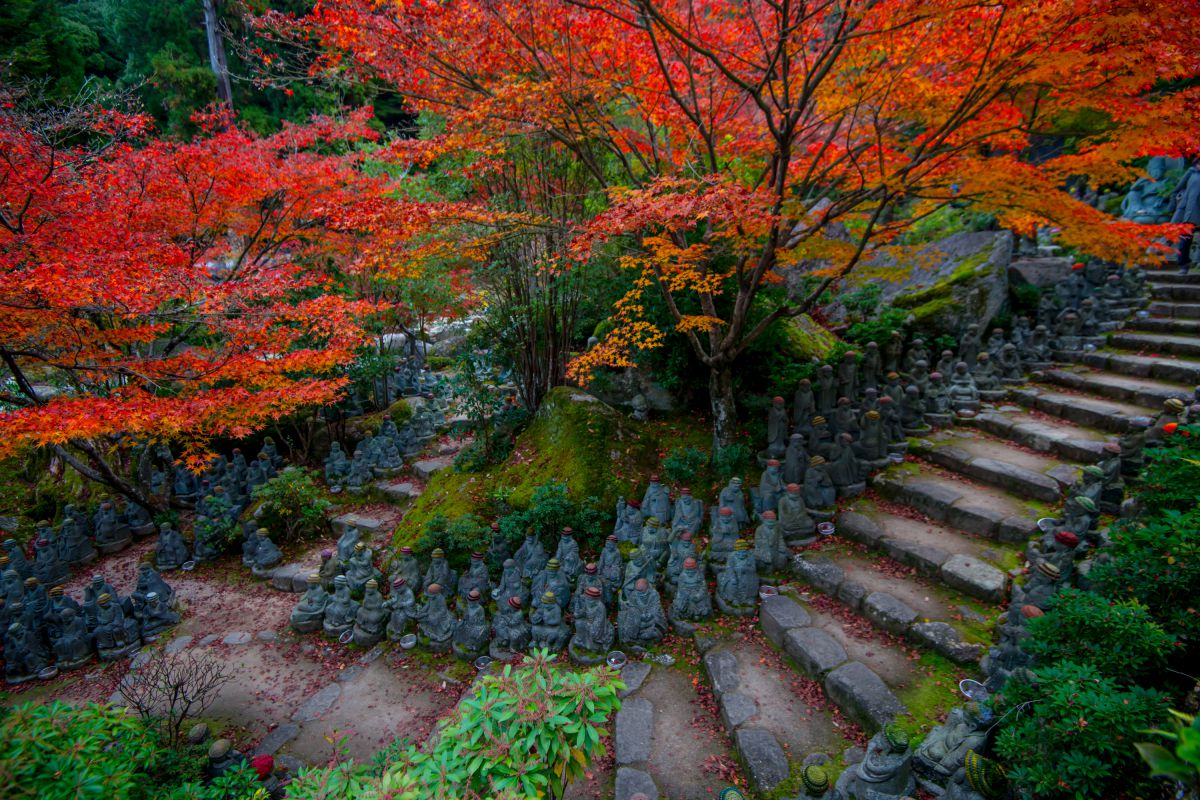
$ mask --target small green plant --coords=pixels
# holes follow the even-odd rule
[[[1028,620],[1030,636],[1023,647],[1036,657],[1038,664],[1051,664],[1068,661],[1093,665],[1102,675],[1122,683],[1133,682],[1159,670],[1176,644],[1174,639],[1155,622],[1146,608],[1135,601],[1113,601],[1092,592],[1068,588],[1060,591],[1053,598],[1044,616]]]
[[[890,339],[892,330],[904,331],[909,311],[888,306],[882,309],[878,315],[871,319],[851,325],[844,335],[844,340],[858,346],[874,341],[882,347],[884,343]]]
[[[208,783],[198,782],[185,783],[170,794],[166,800],[267,800],[270,795],[262,784],[256,771],[249,763],[244,763],[232,768]]]
[[[425,558],[436,548],[441,548],[452,566],[461,567],[466,565],[471,553],[486,549],[489,542],[490,532],[489,527],[479,518],[473,514],[465,514],[453,520],[439,513],[430,518],[414,545],[414,551]]]
[[[713,465],[714,472],[720,480],[725,481],[735,476],[742,476],[749,466],[751,458],[750,450],[744,445],[738,443],[718,449],[714,454]]]
[[[704,451],[696,447],[689,446],[672,448],[662,460],[661,465],[661,471],[666,479],[672,483],[689,484],[695,481],[698,474],[709,462],[709,455]]]
[[[1137,756],[1133,744],[1139,732],[1160,722],[1167,714],[1166,696],[1155,690],[1138,687],[1122,688],[1091,666],[1066,662],[1036,670],[1032,680],[1010,679],[996,702],[1003,722],[994,746],[1007,767],[1007,774],[1021,796],[1028,798],[1097,798],[1107,796],[1117,788],[1133,797],[1145,781],[1137,781]]]
[[[40,800],[75,800],[79,798],[115,798],[140,797],[148,766],[154,763],[158,752],[157,737],[135,717],[111,706],[92,704],[78,708],[54,700],[47,704],[27,703],[0,711],[0,781],[6,798],[36,798]]]
[[[880,306],[882,294],[882,286],[872,283],[844,293],[838,298],[852,321],[859,322],[865,321],[875,315]]]
[[[1181,796],[1195,800],[1200,794],[1200,718],[1171,709],[1174,731],[1152,729],[1143,732],[1158,736],[1174,745],[1172,750],[1158,743],[1145,742],[1134,744],[1139,753],[1151,769],[1151,776],[1169,778],[1182,790]]]
[[[332,506],[323,489],[316,484],[312,472],[299,467],[287,467],[265,483],[255,488],[252,496],[261,503],[261,526],[277,537],[276,543],[293,542],[299,539],[320,536],[328,531],[328,522],[326,513]]]
[[[571,527],[577,533],[576,537],[582,549],[598,549],[603,540],[602,532],[609,522],[607,515],[598,509],[599,500],[590,496],[581,503],[577,503],[569,496],[567,484],[559,481],[552,481],[535,487],[527,508],[518,510],[504,517],[500,521],[502,531],[509,541],[517,541],[531,529],[553,551],[562,528]]]

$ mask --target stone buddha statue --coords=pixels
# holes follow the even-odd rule
[[[481,594],[477,589],[471,589],[466,596],[466,604],[463,618],[458,625],[453,637],[452,648],[455,656],[462,660],[473,661],[487,651],[491,629],[487,618]]]
[[[1001,347],[997,359],[997,368],[1003,383],[1011,385],[1025,383],[1024,368],[1017,350],[1017,345],[1009,341]]]
[[[676,583],[676,587],[669,614],[670,623],[679,632],[685,635],[694,632],[695,627],[692,623],[710,619],[713,613],[711,600],[703,571],[695,558],[689,556],[684,561]]]
[[[922,361],[926,362],[926,367],[931,358],[931,355],[926,345],[925,341],[921,338],[914,338],[905,354],[902,370],[906,374],[911,374],[914,370],[918,362]]]
[[[832,365],[825,364],[818,368],[815,386],[816,413],[827,417],[832,414],[838,397],[837,388],[837,383]]]
[[[718,503],[719,508],[729,507],[732,511],[734,520],[739,527],[747,525],[750,520],[747,508],[745,495],[742,488],[742,479],[734,476],[719,494]]]
[[[619,497],[616,509],[616,521],[613,532],[621,542],[631,542],[638,543],[643,524],[643,517],[640,501],[633,499],[626,502],[624,498]]]
[[[981,756],[975,750],[968,750],[962,761],[962,766],[955,772],[942,797],[946,800],[999,800],[1007,796],[1009,791],[1003,769],[996,763]]]
[[[767,418],[767,444],[765,452],[767,457],[777,459],[782,457],[786,448],[786,441],[789,431],[787,413],[783,397],[777,396],[772,399]]]
[[[857,397],[859,392],[858,355],[854,350],[845,352],[837,367],[837,391],[839,397],[848,398],[852,400]]]
[[[972,376],[982,399],[989,401],[995,401],[1002,400],[1005,394],[1001,384],[999,375],[987,352],[981,352],[972,371]]]
[[[928,733],[916,750],[914,757],[914,768],[940,785],[949,780],[962,763],[967,752],[984,750],[987,744],[990,719],[975,702],[952,709],[945,722]]]
[[[884,374],[899,371],[903,366],[902,362],[904,350],[904,336],[899,330],[892,330],[888,339],[883,346],[883,353],[882,370]]]
[[[419,563],[413,554],[411,546],[401,546],[399,557],[393,560],[390,565],[389,578],[393,584],[398,578],[404,578],[411,591],[421,586],[422,571]]]
[[[713,564],[723,565],[732,551],[734,545],[740,534],[739,526],[735,518],[733,509],[723,505],[713,517],[710,533],[710,541],[708,555],[708,560]]]
[[[900,375],[894,371],[887,374],[885,380],[885,384],[882,390],[882,395],[891,399],[892,403],[898,406],[903,398],[904,391],[904,387],[900,379]]]
[[[583,567],[578,544],[574,537],[572,528],[564,527],[561,533],[557,547],[555,557],[559,564],[560,571],[567,581],[573,584],[578,577]]]
[[[425,591],[425,601],[417,610],[419,638],[423,646],[433,652],[447,652],[451,649],[453,636],[460,621],[448,610],[443,587],[436,582],[428,585]]]
[[[494,595],[497,600],[509,597],[517,597],[526,605],[529,599],[529,588],[525,581],[521,579],[520,568],[515,560],[510,558],[504,562],[499,586],[494,590]]]
[[[642,499],[641,506],[643,517],[652,516],[663,522],[669,521],[672,517],[672,504],[670,500],[668,490],[660,482],[658,474],[652,474]]]
[[[76,517],[74,510],[70,514],[64,509],[63,521],[59,534],[60,557],[71,567],[79,567],[92,562],[97,558],[98,554],[88,535],[88,530],[81,517]]]
[[[345,575],[338,575],[334,581],[334,593],[325,608],[322,626],[325,636],[335,639],[340,638],[344,633],[353,629],[356,620],[359,604],[351,597],[349,584]]]
[[[653,585],[657,582],[657,565],[643,552],[638,548],[634,548],[629,555],[629,560],[626,564],[620,593],[622,597],[632,589],[638,580],[645,579]]]
[[[782,478],[787,483],[802,483],[807,468],[808,456],[806,451],[804,435],[794,432],[789,438],[789,443],[784,458],[782,469]]]
[[[446,597],[455,594],[458,580],[456,571],[451,569],[446,559],[444,551],[440,548],[435,548],[431,554],[430,564],[423,578],[425,587],[435,583],[439,585],[444,594],[442,600],[443,606],[446,601]]]
[[[519,567],[521,577],[525,580],[532,580],[535,575],[543,570],[548,560],[548,556],[540,540],[531,527],[526,533],[525,539],[514,554],[513,559]]]
[[[818,800],[826,797],[830,787],[830,780],[826,769],[818,765],[807,765],[801,771],[801,782],[802,792],[793,800]]]
[[[866,344],[860,366],[861,387],[865,389],[877,389],[881,371],[881,356],[878,344],[872,341]]]
[[[855,497],[865,491],[865,470],[854,451],[853,439],[849,433],[841,433],[831,449],[827,470],[838,497]]]
[[[37,677],[38,673],[48,665],[48,653],[39,638],[26,629],[20,621],[14,621],[8,626],[4,651],[7,682],[14,685],[23,683]]]
[[[597,564],[597,572],[603,583],[603,589],[606,604],[612,604],[616,592],[622,584],[624,568],[624,563],[619,550],[616,536],[610,535],[606,539]]]
[[[525,617],[521,599],[514,595],[497,604],[497,611],[493,621],[494,638],[489,646],[489,655],[499,660],[510,660],[515,653],[524,652],[528,647],[531,636],[531,629]]]
[[[282,561],[282,552],[270,539],[265,531],[255,530],[247,534],[247,541],[253,544],[253,553],[250,564],[252,573],[259,577],[265,577],[269,575],[270,571]]]
[[[811,381],[807,378],[800,380],[793,399],[793,418],[798,426],[812,417],[815,412],[815,398],[813,393]]]
[[[773,511],[777,508],[779,499],[784,490],[783,480],[779,461],[773,458],[766,462],[766,467],[761,476],[759,486],[756,507],[760,513],[768,510]]]
[[[107,555],[120,551],[129,545],[132,539],[131,531],[124,524],[119,521],[115,507],[110,501],[104,501],[100,506],[94,517],[93,524],[95,532],[95,543],[100,552]]]
[[[35,541],[33,572],[41,584],[50,587],[60,585],[69,579],[70,572],[65,561],[60,558],[58,543],[48,538],[38,537]]]
[[[405,577],[398,577],[392,583],[391,591],[385,605],[389,615],[385,632],[389,641],[396,642],[408,632],[409,623],[416,619],[416,604],[412,586]]]
[[[557,597],[551,592],[547,592],[539,599],[539,617],[533,621],[531,628],[531,637],[530,648],[545,649],[553,653],[560,652],[566,646],[570,631],[564,620],[562,610]]]
[[[156,548],[156,564],[159,570],[171,570],[177,568],[190,559],[187,545],[180,533],[172,528],[169,524],[163,524],[160,528],[159,536]]]
[[[829,519],[832,515],[836,502],[836,496],[837,492],[827,468],[825,459],[819,455],[815,455],[810,459],[809,466],[805,476],[804,493],[804,501],[811,514],[819,520]]]
[[[945,376],[951,374],[958,359],[952,350],[947,349],[942,351],[938,361],[934,366],[933,370]]]
[[[733,551],[723,569],[718,573],[716,599],[717,606],[724,614],[740,616],[749,616],[755,613],[757,606],[759,582],[751,543],[740,538],[735,544]]]
[[[313,633],[321,628],[325,609],[330,599],[328,594],[322,586],[319,573],[312,573],[308,577],[306,590],[290,616],[289,622],[292,628],[300,633]]]
[[[615,636],[614,625],[609,621],[607,609],[603,602],[599,587],[593,586],[585,590],[574,623],[574,635],[569,642],[568,649],[572,662],[581,666],[591,666],[603,663],[607,653],[612,647]]]
[[[348,525],[336,543],[336,554],[339,562],[343,570],[355,552],[355,546],[361,542],[362,534],[358,527],[354,525]]]
[[[704,519],[704,507],[702,502],[693,496],[690,488],[685,486],[679,489],[680,494],[674,505],[671,521],[672,532],[688,531],[694,535],[698,535]]]
[[[1154,156],[1149,159],[1147,166],[1147,175],[1137,179],[1121,202],[1121,211],[1124,218],[1140,224],[1159,224],[1168,222],[1171,214],[1171,187],[1164,179],[1167,169],[1165,156]]]
[[[853,443],[856,453],[860,459],[865,462],[868,469],[881,467],[886,463],[888,455],[888,441],[883,432],[881,416],[879,411],[873,410],[865,413],[862,422],[862,428],[859,440]]]
[[[657,568],[664,564],[666,560],[670,531],[662,525],[658,518],[651,516],[646,519],[641,533],[639,548],[642,552]]]
[[[761,516],[760,524],[754,534],[754,550],[756,566],[759,573],[775,574],[783,570],[787,566],[791,553],[784,544],[778,525],[775,512],[766,510]]]
[[[549,594],[554,596],[560,609],[565,609],[570,599],[570,584],[562,573],[559,564],[556,559],[550,559],[545,569],[534,578],[531,587],[531,593],[534,604],[531,610],[531,621],[537,624],[541,610],[541,599]]]
[[[978,410],[980,406],[980,395],[974,379],[968,370],[968,366],[966,360],[960,360],[954,367],[947,390],[951,407],[956,410]]]
[[[604,582],[598,573],[598,565],[594,563],[588,563],[581,574],[574,589],[569,606],[571,613],[578,615],[585,591],[590,587],[594,586],[600,591],[602,599],[606,596]]]
[[[787,546],[801,546],[812,541],[814,537],[815,522],[808,513],[803,500],[802,487],[795,482],[787,484],[785,493],[779,502],[777,513],[779,533]]]
[[[913,754],[909,747],[908,734],[894,724],[888,724],[872,738],[868,745],[865,758],[852,769],[846,770],[837,781],[836,790],[849,800],[865,800],[869,798],[900,798],[914,796],[916,786],[912,771]]]
[[[353,629],[353,641],[362,648],[371,648],[382,639],[389,616],[388,611],[385,607],[383,598],[378,589],[378,583],[375,578],[371,578],[365,583],[363,600],[356,613]]]
[[[67,607],[61,613],[56,634],[50,642],[56,660],[56,664],[60,671],[72,670],[82,666],[92,659],[93,653],[90,636],[83,618],[72,608]]]
[[[672,543],[665,570],[665,581],[668,593],[673,592],[677,584],[684,563],[687,558],[699,559],[692,534],[686,531]]]
[[[490,571],[498,572],[502,569],[504,562],[511,557],[511,550],[506,535],[502,532],[500,524],[497,520],[491,524],[491,536],[487,553],[487,565]]]
[[[168,607],[156,592],[152,591],[146,595],[145,602],[138,616],[141,628],[141,636],[144,642],[154,642],[162,632],[177,624],[180,620],[180,615]]]
[[[965,332],[960,338],[958,355],[959,361],[964,362],[967,369],[972,369],[982,348],[981,336],[978,323],[969,323]]]
[[[667,623],[659,595],[650,581],[642,578],[636,581],[631,590],[627,590],[621,598],[618,615],[618,631],[621,641],[626,644],[647,647],[660,641],[667,631]]]
[[[93,634],[99,656],[102,661],[109,661],[128,656],[141,645],[136,621],[126,618],[120,603],[115,601],[107,592],[97,597],[96,618]]]
[[[490,598],[493,589],[483,553],[477,551],[472,554],[469,566],[465,574],[458,581],[458,594],[460,598],[465,598],[473,590],[477,591],[482,597]]]

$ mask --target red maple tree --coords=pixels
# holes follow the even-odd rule
[[[574,364],[574,375],[585,380],[596,365],[629,365],[636,349],[659,345],[665,333],[646,320],[644,291],[660,291],[674,325],[709,370],[716,445],[731,444],[735,430],[732,372],[741,353],[778,320],[810,311],[824,291],[916,220],[951,202],[972,203],[1018,231],[1054,224],[1064,244],[1112,261],[1140,261],[1155,239],[1175,231],[1114,220],[1070,195],[1066,182],[1083,176],[1097,184],[1131,180],[1133,160],[1157,151],[1177,154],[1196,147],[1198,92],[1188,81],[1200,72],[1196,0],[1050,0],[1016,3],[949,0],[849,0],[809,3],[786,0],[530,0],[516,4],[480,0],[323,0],[305,20],[269,17],[263,25],[327,47],[314,69],[387,81],[417,109],[441,117],[445,130],[420,148],[417,165],[445,154],[470,154],[476,175],[504,162],[507,153],[533,139],[563,149],[609,196],[608,208],[595,209],[571,253],[579,260],[621,244],[619,264],[637,273],[633,290],[616,305],[613,332]],[[1059,132],[1086,115],[1101,121],[1072,130],[1072,146],[1038,163],[1028,156],[1040,135]],[[801,296],[765,291],[791,268],[815,279]]]

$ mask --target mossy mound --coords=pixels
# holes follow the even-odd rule
[[[502,497],[513,508],[527,508],[535,487],[555,480],[566,484],[571,498],[579,503],[593,497],[601,510],[613,509],[619,496],[640,497],[650,473],[658,467],[661,456],[671,447],[709,443],[711,435],[706,419],[687,416],[667,421],[637,422],[579,389],[560,387],[551,391],[527,429],[518,436],[512,453],[503,463],[476,473],[457,472],[449,468],[437,472],[407,512],[396,532],[396,545],[413,543],[428,521],[440,513],[451,520],[469,512],[486,518],[495,513],[495,500]]]
[[[826,360],[839,340],[833,333],[819,325],[808,314],[792,318],[787,318],[782,322],[786,345],[786,355],[796,360],[805,362],[815,359],[822,361]]]

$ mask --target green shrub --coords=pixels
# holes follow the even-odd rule
[[[593,760],[605,754],[606,721],[621,707],[618,693],[623,687],[617,672],[605,667],[578,672],[556,669],[547,653],[536,653],[517,668],[506,664],[501,674],[483,677],[473,695],[461,701],[456,711],[437,731],[435,743],[425,753],[412,746],[388,752],[389,766],[377,777],[377,766],[345,763],[333,767],[304,770],[289,787],[287,796],[295,800],[384,800],[474,800],[484,798],[519,800],[527,798],[561,797],[566,786],[584,776]]]
[[[1161,668],[1175,645],[1174,639],[1155,622],[1146,608],[1135,601],[1113,601],[1092,592],[1065,588],[1053,597],[1044,616],[1029,620],[1028,626],[1031,636],[1023,646],[1030,653],[1036,656],[1038,664],[1047,665],[1067,661],[1092,665],[1103,675],[1120,683],[1129,683],[1148,676]]]
[[[92,704],[77,708],[56,700],[46,705],[27,703],[0,711],[0,783],[6,798],[36,798],[40,800],[75,800],[79,798],[125,798],[142,796],[143,783],[157,756],[157,739],[137,718],[111,706]]]
[[[1032,682],[1011,677],[997,703],[1003,722],[995,741],[996,752],[1006,763],[1008,776],[1023,798],[1102,798],[1117,792],[1132,796],[1149,781],[1136,778],[1141,772],[1134,744],[1141,731],[1162,721],[1167,715],[1166,697],[1155,690],[1138,687],[1122,688],[1091,666],[1066,662],[1036,670]]]
[[[890,339],[892,330],[905,331],[906,320],[910,312],[904,309],[895,308],[890,306],[883,309],[878,315],[871,319],[851,325],[843,337],[845,341],[861,347],[870,341],[874,341],[881,347]]]
[[[316,484],[312,472],[299,467],[287,467],[270,480],[254,489],[253,497],[261,503],[260,525],[273,536],[276,544],[293,542],[301,538],[309,538],[324,535],[328,530],[329,524],[325,513],[333,506],[323,489]]]
[[[716,475],[721,481],[726,481],[735,476],[743,476],[751,463],[751,454],[749,448],[741,444],[734,444],[729,446],[718,449],[713,459],[713,468]]]
[[[389,406],[386,412],[396,426],[400,428],[409,423],[414,414],[413,406],[405,399],[402,398],[397,400]]]
[[[582,550],[598,550],[611,524],[607,514],[598,509],[599,501],[592,496],[578,504],[570,498],[567,485],[557,480],[535,486],[528,507],[513,512],[500,520],[502,534],[511,542],[516,542],[530,530],[540,537],[550,553],[554,552],[562,528],[570,527],[575,531],[577,540]]]
[[[414,545],[414,552],[423,557],[427,557],[436,548],[442,548],[452,567],[466,567],[472,552],[486,550],[490,539],[490,529],[481,519],[473,514],[465,514],[453,520],[448,519],[445,515],[436,514],[428,521]]]
[[[246,762],[228,770],[224,774],[208,783],[197,781],[185,783],[160,800],[268,800],[269,794],[260,781],[256,771]]]
[[[1143,759],[1151,768],[1151,776],[1167,778],[1174,781],[1180,792],[1179,796],[1195,798],[1200,795],[1200,718],[1172,710],[1174,731],[1150,730],[1145,732],[1161,737],[1173,746],[1171,750],[1161,744],[1145,742],[1135,745]]]
[[[661,471],[664,477],[672,483],[689,484],[694,482],[698,474],[709,462],[709,457],[706,452],[696,447],[689,446],[672,448],[662,460],[661,465]]]

